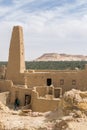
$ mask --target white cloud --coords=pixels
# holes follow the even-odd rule
[[[9,47],[11,32],[12,27],[15,25],[19,25],[23,26],[24,31],[25,49],[26,56],[26,60],[33,59],[36,57],[37,57],[46,52],[56,52],[78,54],[86,54],[87,56],[87,35],[86,37],[87,31],[87,10],[83,10],[85,9],[81,7],[79,11],[77,8],[83,4],[87,3],[86,0],[76,0],[76,3],[71,4],[69,3],[64,4],[63,6],[59,6],[49,10],[38,10],[29,12],[25,12],[21,7],[25,5],[30,2],[34,1],[38,2],[37,0],[33,0],[23,1],[20,3],[21,0],[17,1],[18,0],[13,0],[14,4],[13,6],[9,8],[7,6],[6,10],[3,11],[3,6],[0,10],[1,10],[1,15],[3,15],[3,17],[0,22],[1,27],[0,32],[1,37],[0,40],[2,44],[0,44],[1,51],[2,57],[1,55],[1,60],[6,59],[7,61]]]

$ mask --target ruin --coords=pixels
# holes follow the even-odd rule
[[[86,65],[84,70],[26,70],[25,65],[24,53],[24,49],[23,32],[22,27],[18,26],[15,26],[13,29],[10,45],[9,51],[9,55],[7,68],[7,70],[5,66],[2,66],[0,69],[0,96],[3,100],[1,101],[5,104],[9,104],[14,105],[14,102],[17,97],[20,101],[20,104],[21,106],[28,105],[28,107],[32,109],[32,111],[36,111],[43,112],[56,109],[60,106],[61,102],[60,101],[61,98],[63,93],[72,89],[72,88],[77,89],[84,91],[87,90],[87,78],[86,80],[87,74],[87,65]]]

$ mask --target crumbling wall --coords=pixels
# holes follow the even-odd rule
[[[20,87],[16,85],[14,85],[11,90],[11,94],[10,103],[13,104],[14,104],[15,98],[16,100],[17,96],[20,102],[20,106],[24,106],[25,104],[25,95],[31,95],[32,91],[31,93],[32,90],[31,89],[23,88],[23,86],[20,86]]]
[[[0,100],[5,106],[9,101],[9,92],[4,92],[0,93]]]
[[[14,83],[10,80],[0,80],[0,92],[11,91],[13,84]]]
[[[44,97],[47,93],[47,85],[46,87],[44,86],[45,87],[41,86],[37,86],[33,89],[37,89],[36,90],[39,94],[39,96]]]
[[[53,99],[41,98],[39,97],[38,92],[37,93],[34,89],[32,92],[32,110],[35,111],[44,112],[53,110],[58,109],[61,104],[61,99]]]
[[[0,79],[5,79],[6,73],[6,66],[4,65],[3,64],[0,68]]]

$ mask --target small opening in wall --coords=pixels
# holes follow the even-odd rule
[[[27,105],[31,103],[31,95],[25,95],[25,105]]]
[[[52,84],[52,80],[53,79],[49,78],[47,80],[47,86],[50,86]]]
[[[72,85],[76,85],[76,80],[72,80]]]
[[[64,85],[64,79],[60,79],[60,85]]]

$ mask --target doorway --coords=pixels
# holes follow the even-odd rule
[[[27,105],[31,103],[31,95],[25,95],[25,105]]]
[[[54,97],[56,98],[60,98],[61,94],[61,89],[60,88],[56,88],[55,90],[54,88]]]

